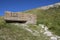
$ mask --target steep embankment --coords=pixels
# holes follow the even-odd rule
[[[47,26],[48,26],[49,30],[51,30],[54,34],[59,35],[60,35],[60,31],[59,33],[60,29],[60,3],[56,3],[56,4],[43,7],[34,9],[32,10],[25,11],[25,13],[33,13],[37,15],[37,24],[43,24]],[[44,8],[45,8],[45,9],[44,10]]]

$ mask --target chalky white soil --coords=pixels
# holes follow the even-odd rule
[[[53,33],[49,31],[47,26],[46,26],[42,24],[37,25],[39,26],[35,25],[33,26],[37,26],[39,29],[40,27],[39,31],[30,29],[28,25],[22,24],[20,25],[23,25],[23,28],[28,31],[32,33],[30,34],[33,34],[35,36],[40,36],[40,32],[41,33],[47,37],[49,37],[49,40],[60,40],[60,36],[59,36],[52,34]],[[26,27],[25,28],[25,26],[26,26]]]

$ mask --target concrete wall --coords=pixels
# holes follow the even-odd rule
[[[25,20],[24,21],[26,20],[27,21],[26,24],[36,24],[37,20],[37,16],[34,14],[25,13],[17,12],[5,12],[5,14],[4,19],[7,20],[13,20],[16,21],[14,20],[19,21]]]

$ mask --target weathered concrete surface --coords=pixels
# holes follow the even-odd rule
[[[5,12],[4,19],[4,20],[8,20],[19,21],[26,21],[26,24],[36,24],[37,19],[36,21],[37,17],[35,14],[24,13],[18,12],[7,12],[9,11]]]

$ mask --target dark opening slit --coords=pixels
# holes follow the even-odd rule
[[[6,20],[5,19],[6,23],[26,23],[28,21],[16,21],[10,20]]]

